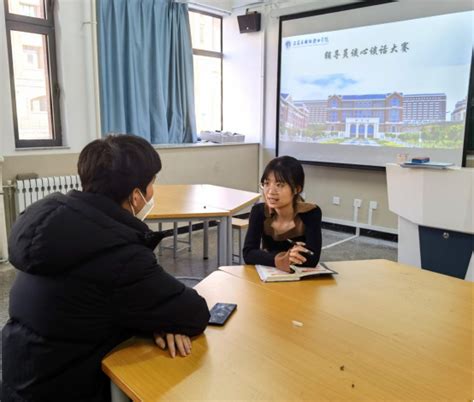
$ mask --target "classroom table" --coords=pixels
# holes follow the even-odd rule
[[[235,303],[239,306],[224,327],[208,327],[203,335],[194,339],[192,354],[185,358],[171,358],[149,340],[134,338],[119,346],[103,360],[103,371],[114,381],[114,393],[119,389],[135,401],[196,400],[312,400],[321,399],[358,400],[381,399],[450,399],[473,400],[473,321],[474,285],[469,282],[385,260],[369,260],[331,263],[327,265],[340,273],[336,276],[283,283],[263,283],[257,278],[254,266],[223,267],[206,278],[195,287],[206,299],[210,307],[217,302]]]
[[[146,222],[178,222],[203,221],[206,234],[209,220],[216,220],[220,222],[218,231],[219,257],[218,265],[227,265],[232,264],[232,216],[259,200],[261,194],[230,188],[206,184],[189,184],[167,185],[162,184],[154,186],[154,207],[147,217]]]

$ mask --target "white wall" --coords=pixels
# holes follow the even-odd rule
[[[56,34],[57,45],[59,53],[59,79],[62,84],[61,102],[62,120],[62,131],[65,138],[65,145],[69,146],[72,152],[80,151],[89,141],[100,137],[100,132],[96,123],[98,118],[97,114],[99,99],[95,96],[94,79],[92,32],[97,26],[91,22],[91,0],[59,0],[57,5]]]
[[[195,8],[199,8],[199,4],[206,8],[207,5],[207,11],[211,12],[211,9],[215,9],[214,12],[218,12],[220,10],[227,12],[231,11],[233,3],[232,0],[177,0],[181,2],[185,2],[189,3],[189,6]]]
[[[244,134],[246,137],[246,141],[257,142],[261,141],[263,110],[263,66],[264,32],[240,34],[236,15],[241,13],[234,14],[223,18],[223,50],[224,54],[223,67],[223,114],[224,130]]]
[[[188,147],[171,147],[163,146],[156,149],[162,160],[163,169],[158,176],[158,182],[166,184],[197,184],[201,183],[225,186],[250,191],[258,191],[258,164],[259,144],[233,144],[229,145],[207,145]],[[57,175],[68,175],[77,174],[77,164],[79,153],[64,153],[53,156],[31,153],[27,155],[6,156],[3,160],[0,156],[0,179],[5,183],[9,180],[14,180],[17,174],[37,173],[41,177]],[[49,163],[52,159],[55,163]]]

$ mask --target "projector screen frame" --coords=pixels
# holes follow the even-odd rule
[[[284,15],[279,18],[278,56],[277,75],[276,114],[276,127],[275,148],[276,156],[279,157],[279,132],[280,110],[280,88],[281,78],[282,22],[307,17],[363,8],[397,2],[399,0],[364,0],[360,2],[345,4],[333,7],[329,7],[292,14]],[[466,163],[468,148],[468,133],[474,129],[474,109],[474,48],[471,57],[471,65],[467,97],[466,114],[464,138],[462,156],[462,167],[466,167]],[[368,165],[315,161],[298,160],[302,163],[310,165],[365,170],[386,171],[385,166]]]

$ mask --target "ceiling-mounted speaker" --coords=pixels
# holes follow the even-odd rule
[[[260,31],[261,25],[261,14],[257,12],[247,14],[238,16],[237,15],[240,33],[256,32]]]

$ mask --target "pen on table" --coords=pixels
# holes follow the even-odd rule
[[[290,239],[287,239],[288,242],[293,246],[298,245],[298,243]],[[314,252],[308,249],[304,246],[307,251],[306,251],[310,256],[314,255]]]

